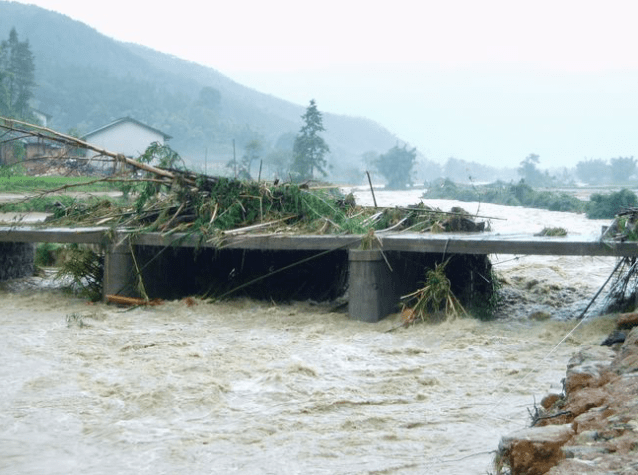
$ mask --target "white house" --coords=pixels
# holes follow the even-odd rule
[[[163,145],[171,138],[168,134],[147,125],[130,117],[124,117],[91,132],[86,135],[83,140],[95,146],[106,150],[110,152],[122,154],[128,157],[136,158],[142,154],[152,142],[157,142]],[[89,152],[89,157],[98,155],[94,152]]]

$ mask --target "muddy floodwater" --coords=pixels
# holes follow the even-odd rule
[[[396,314],[377,324],[349,321],[347,314],[330,304],[256,302],[244,299],[211,304],[197,299],[166,302],[161,306],[128,310],[102,304],[90,305],[47,285],[48,279],[35,278],[0,285],[0,474],[228,474],[486,474],[501,436],[530,424],[527,411],[549,391],[560,392],[568,358],[583,345],[598,345],[613,327],[613,318],[593,315],[574,330],[577,322],[566,316],[578,310],[587,296],[591,297],[615,262],[608,259],[576,258],[541,259],[495,255],[497,272],[520,291],[521,306],[511,302],[510,310],[491,323],[463,317],[436,325],[417,325],[403,329]],[[481,214],[506,216],[511,226],[526,213],[525,227],[542,227],[557,217],[535,210],[482,207]],[[588,234],[600,225],[581,216],[560,214],[563,227]],[[536,303],[549,310],[550,318],[539,321],[528,318]]]

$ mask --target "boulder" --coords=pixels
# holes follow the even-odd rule
[[[594,408],[600,407],[604,405],[608,396],[607,392],[603,388],[597,387],[587,387],[569,394],[567,401],[566,410],[570,412],[575,417],[580,415]]]
[[[598,387],[609,381],[609,367],[615,355],[614,351],[607,347],[588,347],[581,350],[569,360],[565,383],[565,391],[567,395],[573,392],[586,387]]]
[[[552,393],[547,395],[541,400],[541,405],[545,410],[549,410],[555,403],[561,399],[561,395],[559,394]]]
[[[637,326],[638,326],[638,313],[624,313],[620,314],[616,324],[618,329],[623,330],[629,330]]]
[[[502,438],[499,447],[499,452],[511,470],[512,474],[527,475],[540,475],[544,474],[566,456],[561,447],[574,436],[574,431],[570,424],[563,425],[551,425],[520,430]]]

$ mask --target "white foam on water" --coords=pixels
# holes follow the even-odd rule
[[[483,322],[472,319],[458,319],[435,325],[419,325],[387,332],[401,323],[396,314],[377,324],[350,321],[345,313],[334,313],[329,306],[304,304],[279,305],[243,300],[212,304],[200,301],[194,307],[180,301],[127,311],[102,304],[89,305],[57,291],[27,287],[17,291],[0,287],[0,392],[0,472],[63,474],[247,473],[352,474],[380,472],[403,474],[485,474],[502,435],[528,425],[527,409],[549,391],[560,392],[568,357],[582,345],[599,344],[614,323],[601,316],[585,323],[547,358],[548,354],[573,326],[573,322],[552,319],[540,322],[522,318]],[[502,265],[508,278],[541,276],[541,284],[593,287],[592,282],[606,275],[598,261],[531,261],[526,258]],[[568,232],[593,233],[599,224],[585,222],[582,216],[482,205],[477,214],[508,218],[505,222],[493,220],[494,232],[520,232],[554,223],[558,216]],[[416,193],[406,193],[401,204],[418,203]],[[376,199],[391,204],[396,197],[381,192]],[[455,203],[470,211],[472,205]],[[435,204],[446,211],[447,204]]]

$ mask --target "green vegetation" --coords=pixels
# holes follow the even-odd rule
[[[300,129],[305,108],[243,86],[214,69],[167,55],[138,45],[122,43],[105,37],[87,26],[62,15],[33,6],[10,2],[0,2],[0,38],[6,38],[12,25],[19,32],[21,40],[28,37],[34,56],[37,86],[34,90],[34,103],[40,111],[50,114],[48,125],[55,130],[66,131],[73,129],[81,136],[121,117],[130,116],[172,136],[171,145],[188,163],[212,174],[222,174],[225,164],[233,158],[233,140],[235,141],[237,161],[247,153],[247,147],[255,139],[264,147],[260,154],[264,159],[262,178],[271,179],[275,176],[288,180],[294,139]],[[361,154],[369,150],[386,150],[396,142],[392,133],[367,119],[326,114],[322,117],[327,130],[322,136],[332,151],[324,158],[336,168],[325,170],[341,177],[350,165],[357,166]],[[253,161],[250,175],[256,178],[258,163]],[[292,141],[279,140],[292,134]],[[363,171],[359,170],[358,176],[363,177]]]
[[[537,234],[537,236],[558,237],[564,237],[568,235],[567,230],[561,227],[545,227],[541,232]]]
[[[406,144],[401,148],[395,146],[377,158],[374,164],[378,170],[387,180],[386,189],[403,189],[412,184],[412,178],[413,168],[416,162],[416,148],[408,150]]]
[[[0,171],[0,192],[5,193],[13,193],[40,192],[57,188],[68,187],[69,191],[83,191],[87,192],[96,191],[111,191],[116,189],[116,185],[106,182],[89,183],[95,182],[95,178],[91,177],[42,176],[31,176],[20,174],[15,174],[8,176],[2,176]],[[0,167],[1,170],[9,167]],[[80,186],[83,182],[88,184]]]
[[[638,241],[638,223],[636,220],[636,216],[633,212],[625,215],[618,216],[615,221],[615,225],[617,226],[618,235],[622,236],[622,239],[628,241]]]
[[[610,172],[613,183],[626,183],[635,172],[636,170],[636,161],[633,157],[618,157],[610,159]]]
[[[4,203],[0,203],[0,212],[20,213],[29,212],[35,212],[52,213],[54,218],[58,219],[66,215],[69,210],[89,210],[94,207],[115,206],[128,202],[120,198],[100,198],[96,197],[80,198],[76,198],[66,195],[49,194],[22,200]]]
[[[61,265],[56,276],[57,279],[64,279],[69,278],[72,283],[71,290],[77,293],[80,297],[87,298],[95,302],[102,299],[102,294],[104,270],[104,254],[101,252],[97,252],[87,246],[83,246],[76,244],[71,244],[64,247],[68,255]]]
[[[462,315],[467,317],[467,313],[461,304],[451,291],[451,283],[445,272],[446,266],[450,259],[442,263],[437,263],[434,269],[426,269],[426,279],[423,287],[412,293],[404,297],[408,303],[413,302],[411,306],[404,304],[404,308],[402,313],[405,323],[413,323],[418,320],[426,322],[436,321],[447,318],[455,318]]]
[[[423,198],[430,199],[453,199],[461,201],[475,201],[514,206],[521,206],[558,211],[581,212],[585,211],[586,203],[564,192],[537,191],[522,180],[517,184],[508,184],[501,182],[497,182],[487,185],[460,185],[446,179],[439,184],[435,184],[424,193]]]
[[[378,230],[386,228],[424,230],[433,228],[452,231],[450,214],[422,205],[406,208],[392,208],[380,210],[358,207],[351,196],[345,197],[333,188],[310,190],[294,184],[267,185],[263,183],[247,182],[221,177],[215,178],[199,176],[193,187],[177,185],[165,186],[153,181],[142,182],[134,186],[136,198],[133,203],[127,202],[116,203],[105,200],[94,200],[86,202],[73,202],[68,206],[56,206],[56,224],[85,225],[94,225],[98,222],[137,228],[147,231],[176,231],[197,233],[204,237],[213,235],[217,232],[252,226],[257,230],[265,229],[324,234],[364,234],[370,230]]]
[[[245,147],[245,152],[240,161],[233,159],[227,163],[226,167],[232,170],[236,178],[244,180],[249,180],[253,179],[251,172],[252,164],[261,160],[260,155],[263,149],[261,141],[253,138]],[[261,173],[261,166],[259,171]],[[260,179],[259,175],[257,178]]]
[[[78,201],[72,197],[64,195],[46,195],[19,201],[4,203],[0,204],[0,212],[14,212],[18,213],[23,212],[37,212],[58,213],[60,209],[62,209],[73,206]]]
[[[547,174],[543,174],[538,168],[537,166],[540,162],[539,156],[535,154],[529,154],[521,163],[518,172],[524,182],[532,186],[540,186],[549,184],[551,179]]]
[[[18,119],[32,120],[33,116],[29,103],[33,96],[33,90],[35,86],[35,72],[34,60],[28,40],[20,42],[15,28],[12,28],[9,34],[9,38],[0,43],[0,115]]]
[[[57,243],[39,243],[36,248],[34,263],[37,267],[50,267],[55,265],[58,261],[58,254],[59,250],[64,246]]]
[[[638,204],[638,198],[635,193],[626,189],[606,195],[600,194],[595,194],[591,196],[590,201],[587,206],[587,217],[591,219],[612,219],[620,212],[625,209],[636,207]]]
[[[588,184],[597,185],[608,183],[624,184],[630,182],[636,170],[637,161],[632,157],[617,157],[609,160],[608,164],[606,160],[600,159],[593,159],[578,162],[576,166],[576,174],[579,179]]]
[[[592,195],[589,202],[582,201],[564,192],[536,191],[522,180],[517,185],[498,182],[486,185],[460,185],[446,179],[439,184],[435,184],[424,193],[422,198],[429,199],[452,199],[461,201],[484,202],[505,205],[544,209],[554,211],[577,212],[586,212],[588,219],[612,219],[621,211],[638,206],[638,197],[632,191],[625,189],[608,194],[596,194]],[[554,228],[543,231],[555,233],[543,235],[561,235],[561,228]]]
[[[325,176],[327,175],[326,169],[327,163],[325,156],[330,150],[324,139],[318,133],[325,131],[321,114],[318,110],[314,100],[311,100],[309,105],[305,113],[302,117],[304,123],[295,139],[293,147],[293,160],[291,170],[293,177],[299,181],[313,179],[315,170]]]
[[[457,224],[450,219],[455,216],[420,204],[414,207],[377,210],[357,207],[352,194],[345,197],[333,186],[311,190],[307,186],[290,183],[270,184],[264,182],[244,181],[221,177],[213,177],[175,168],[182,164],[181,157],[168,146],[152,144],[138,160],[146,171],[144,176],[134,175],[105,178],[111,185],[121,179],[126,196],[119,200],[99,199],[75,200],[63,194],[46,194],[19,202],[0,205],[0,211],[44,211],[54,213],[53,220],[56,224],[77,225],[100,225],[126,226],[148,231],[180,231],[199,234],[202,238],[216,232],[250,226],[260,229],[273,227],[315,233],[344,233],[363,234],[368,231],[389,228],[422,230],[435,228],[452,232]],[[49,179],[34,181],[39,184],[60,185]],[[459,214],[466,218],[466,213],[460,210]],[[147,164],[157,163],[160,168]]]

